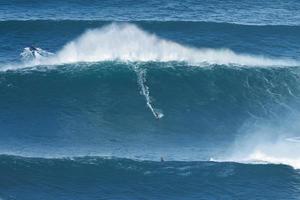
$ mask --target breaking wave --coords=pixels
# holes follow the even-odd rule
[[[215,64],[222,65],[255,66],[295,66],[299,64],[297,61],[289,59],[275,59],[262,56],[257,56],[245,54],[238,54],[229,49],[220,49],[200,48],[185,46],[172,41],[160,38],[154,34],[149,33],[132,24],[124,23],[112,23],[112,24],[96,29],[91,29],[82,34],[81,36],[67,44],[53,56],[39,57],[35,58],[32,62],[27,63],[27,65],[48,65],[81,62],[115,61],[115,60],[127,62],[147,62],[149,61],[164,62],[174,61],[179,62],[183,62],[194,65],[208,65]]]
[[[11,69],[43,65],[61,65],[62,70],[32,71],[30,75],[16,72],[2,74],[2,104],[7,114],[0,115],[5,120],[9,114],[13,123],[24,118],[10,114],[16,113],[15,108],[22,107],[20,115],[26,115],[36,108],[38,112],[44,113],[43,109],[35,107],[42,102],[46,105],[50,102],[55,104],[54,108],[47,108],[49,113],[54,112],[48,123],[53,125],[53,119],[61,119],[56,122],[62,124],[50,133],[63,134],[71,129],[75,133],[68,144],[74,144],[73,139],[80,144],[84,141],[90,143],[87,139],[81,137],[81,132],[90,132],[90,138],[99,136],[97,124],[103,128],[107,142],[97,144],[96,156],[98,151],[98,146],[106,146],[107,153],[102,155],[110,155],[112,146],[109,130],[119,126],[123,130],[127,129],[128,124],[135,124],[137,132],[141,133],[138,144],[148,140],[151,145],[139,153],[141,147],[132,145],[134,149],[126,149],[129,156],[117,153],[113,154],[122,157],[159,158],[161,154],[169,154],[169,158],[176,160],[209,160],[212,149],[205,151],[205,147],[197,149],[198,146],[217,143],[208,135],[221,134],[225,136],[216,136],[220,141],[234,139],[237,128],[249,118],[254,118],[258,116],[268,117],[274,114],[278,117],[281,108],[286,111],[294,108],[290,103],[298,100],[299,94],[298,86],[299,80],[297,69],[282,68],[270,69],[243,68],[243,70],[234,70],[223,66],[246,66],[250,67],[297,66],[299,62],[289,59],[276,59],[246,54],[239,54],[227,49],[210,49],[191,47],[161,38],[145,31],[135,25],[126,23],[114,23],[101,28],[88,30],[76,39],[68,43],[59,51],[52,53],[38,48],[38,52],[33,54],[27,47],[22,54],[23,65],[16,65],[7,69]],[[257,143],[262,134],[254,134],[248,130],[255,139],[244,138],[237,140],[234,155],[225,160],[237,162],[256,161],[287,164],[300,169],[300,158],[290,152],[297,152],[299,138],[297,134],[293,135],[286,135],[275,141],[264,139],[262,143]],[[170,145],[170,150],[162,152],[160,148],[155,149],[156,141],[152,138],[160,138],[162,142],[167,131],[174,133],[174,146]],[[167,129],[152,124],[146,120],[149,115],[158,119],[164,118],[160,123],[173,128]],[[15,130],[14,126],[2,122],[3,127],[9,132],[22,134],[25,129]],[[198,68],[194,71],[182,67],[188,64],[195,66],[219,66],[210,70],[203,68]],[[44,124],[44,119],[35,116],[26,119],[25,127],[37,119],[37,124]],[[185,150],[173,151],[179,146],[176,142],[182,138],[186,141]],[[34,96],[26,92],[37,86],[43,87],[34,91],[40,95]],[[64,90],[69,92],[68,96],[57,90],[56,83],[61,90],[66,85],[71,84]],[[68,116],[75,111],[89,117],[81,120],[80,115]],[[83,88],[86,83],[86,79],[95,81],[90,83],[91,89]],[[70,125],[76,121],[85,126],[74,128]],[[34,149],[32,145],[26,145],[21,150],[16,147],[16,152],[20,152],[27,148]],[[32,104],[32,108],[26,111],[29,105],[24,106],[28,98]],[[49,129],[38,127],[34,135]],[[82,155],[90,151],[94,151],[94,146],[86,150],[82,149]],[[91,98],[87,101],[80,98],[88,93]],[[195,157],[189,157],[195,150],[200,154]],[[126,135],[122,145],[128,146]],[[117,144],[113,151],[117,152],[121,149]],[[28,85],[20,84],[19,80],[27,82]],[[115,106],[119,105],[119,112],[115,111]],[[87,111],[79,110],[83,107],[88,107]],[[235,113],[235,116],[227,116],[227,113]],[[116,138],[118,138],[119,130],[115,130]],[[202,136],[193,136],[200,131]],[[148,113],[144,114],[145,103]],[[169,69],[162,69],[166,66],[173,66]],[[134,90],[130,93],[132,81]],[[24,87],[24,94],[18,88]],[[210,139],[206,144],[200,142]],[[137,96],[138,90],[143,97]],[[89,64],[79,62],[97,62]],[[185,139],[181,133],[187,133]],[[281,149],[289,150],[281,153]],[[149,127],[143,127],[147,122]],[[78,63],[75,67],[71,63]],[[243,153],[237,156],[236,152]],[[49,94],[46,89],[51,89]],[[124,95],[122,100],[119,95]],[[145,134],[148,130],[150,135]],[[76,156],[78,151],[74,150]],[[126,94],[121,93],[126,90]]]

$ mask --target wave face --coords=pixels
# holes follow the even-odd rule
[[[224,149],[232,150],[236,138],[257,132],[262,132],[269,136],[264,138],[261,134],[256,134],[254,141],[261,139],[262,143],[274,140],[282,140],[297,136],[297,126],[290,122],[298,119],[299,93],[299,73],[298,68],[238,68],[219,65],[207,67],[195,67],[176,62],[137,62],[127,63],[112,61],[105,62],[69,64],[57,66],[30,68],[1,72],[1,96],[0,101],[1,109],[0,120],[2,131],[1,142],[2,153],[27,156],[52,157],[90,155],[124,157],[128,158],[158,160],[162,155],[169,160],[188,160],[231,159],[231,152],[224,153]],[[245,154],[238,161],[249,158],[252,153],[245,150]],[[298,158],[293,158],[296,164],[282,162],[297,167],[299,162]],[[291,155],[286,155],[288,159],[292,159]],[[278,156],[275,151],[274,156]]]
[[[54,1],[33,1],[27,2],[15,0],[0,4],[0,200],[17,199],[226,199],[299,199],[300,140],[299,129],[300,109],[299,64],[300,47],[299,2],[294,1],[280,2],[268,1],[260,2],[178,1],[161,2],[157,1],[138,2],[124,1],[87,1],[83,3],[76,0],[69,0],[58,3]]]

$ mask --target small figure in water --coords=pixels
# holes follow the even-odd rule
[[[164,162],[164,158],[162,156],[160,159],[161,162]]]

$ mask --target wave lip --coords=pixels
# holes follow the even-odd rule
[[[111,61],[116,60],[128,62],[147,62],[151,61],[162,62],[171,62],[169,61],[183,62],[194,65],[205,64],[231,65],[252,66],[296,66],[300,63],[296,61],[287,59],[274,59],[261,56],[256,56],[244,54],[238,54],[228,49],[215,49],[188,47],[175,42],[163,39],[153,34],[147,33],[135,25],[127,23],[113,23],[102,28],[89,30],[76,39],[68,43],[51,58],[44,58],[36,59],[34,64],[39,65],[70,63],[81,62],[88,62]]]

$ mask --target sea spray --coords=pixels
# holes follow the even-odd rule
[[[158,62],[184,62],[190,65],[198,66],[219,65],[257,67],[264,67],[298,66],[300,62],[290,59],[285,59],[269,58],[263,56],[237,53],[227,48],[214,49],[210,48],[199,48],[187,46],[168,40],[161,38],[154,34],[151,34],[133,24],[127,23],[114,23],[100,28],[93,29],[89,29],[77,38],[69,42],[65,45],[57,52],[48,56],[43,56],[36,59],[32,62],[24,64],[25,68],[31,65],[51,65],[84,62],[118,61],[131,62],[147,62],[151,61]]]
[[[65,45],[58,53],[53,62],[65,63],[74,62],[91,62],[108,60],[137,61],[155,61],[164,62],[173,61],[186,62],[192,64],[208,63],[209,64],[221,64],[228,65],[232,64],[252,66],[296,65],[297,62],[289,60],[283,60],[266,58],[262,56],[255,56],[244,54],[237,54],[228,49],[219,49],[197,48],[180,45],[178,43],[160,38],[141,29],[135,25],[126,23],[113,23],[100,29],[90,29],[78,38]]]
[[[279,122],[268,122],[261,120],[258,122],[253,123],[249,122],[240,130],[241,134],[237,136],[232,146],[231,154],[225,159],[229,161],[249,163],[255,163],[260,162],[282,164],[290,165],[296,169],[300,169],[300,159],[299,152],[300,148],[299,135],[299,124],[297,123],[299,120],[299,114],[290,115],[291,116],[282,116]]]

